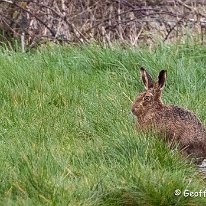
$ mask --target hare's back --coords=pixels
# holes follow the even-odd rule
[[[169,128],[174,130],[174,133],[189,137],[205,138],[206,141],[206,133],[205,129],[203,125],[196,115],[192,112],[190,111],[177,106],[167,106],[161,111],[162,115],[161,120],[162,124],[167,126]]]
[[[170,112],[174,115],[172,115],[175,119],[179,120],[179,119],[187,122],[191,121],[193,124],[194,122],[200,124],[200,121],[194,113],[190,111],[177,106],[170,106],[169,111],[170,109]]]

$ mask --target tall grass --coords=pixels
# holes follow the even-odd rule
[[[168,79],[164,94],[164,101],[169,104],[175,104],[189,108],[198,114],[202,121],[206,123],[205,97],[206,91],[205,69],[206,59],[206,48],[198,46],[173,46],[161,45],[153,50],[128,48],[123,49],[117,46],[113,48],[104,48],[94,45],[62,47],[50,45],[37,51],[25,54],[4,50],[0,50],[0,177],[0,205],[69,205],[73,206],[108,205],[118,206],[129,205],[206,205],[206,197],[184,197],[184,195],[174,196],[175,189],[195,191],[204,190],[205,184],[194,165],[189,163],[180,156],[177,149],[169,149],[159,136],[147,134],[140,134],[135,131],[135,119],[130,111],[132,101],[138,93],[144,89],[139,77],[139,66],[145,66],[155,76],[161,67],[168,70]]]

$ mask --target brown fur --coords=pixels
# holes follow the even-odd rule
[[[141,73],[143,82],[147,91],[139,94],[134,103],[132,107],[132,111],[135,116],[137,116],[137,130],[147,130],[153,128],[160,134],[165,135],[167,140],[170,142],[174,140],[178,143],[183,151],[188,155],[190,155],[198,159],[198,163],[199,162],[206,157],[206,131],[202,124],[195,114],[185,109],[172,105],[167,105],[163,104],[161,100],[161,96],[162,90],[165,84],[166,78],[166,71],[162,70],[159,74],[157,82],[153,83],[152,79],[148,72],[143,68],[140,69]]]

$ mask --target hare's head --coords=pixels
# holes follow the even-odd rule
[[[164,87],[166,80],[166,70],[161,70],[159,74],[156,82],[154,83],[150,74],[144,68],[140,68],[140,72],[144,86],[146,91],[143,92],[138,95],[132,107],[132,113],[137,116],[141,115],[152,109],[156,109],[162,106],[161,97],[162,90]]]

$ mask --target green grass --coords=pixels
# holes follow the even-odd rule
[[[125,206],[144,205],[148,206],[183,205],[206,205],[206,197],[187,197],[174,195],[175,189],[195,191],[204,190],[206,186],[194,165],[189,163],[180,156],[177,149],[169,149],[159,136],[147,134],[140,134],[135,131],[135,118],[130,112],[133,99],[143,88],[139,75],[139,66],[145,66],[155,77],[161,68],[168,69],[168,81],[163,95],[165,103],[174,104],[186,107],[196,112],[202,121],[206,124],[206,81],[205,77],[206,67],[206,47],[182,45],[176,46],[161,45],[151,50],[144,48],[127,48],[123,49],[117,46],[113,48],[104,48],[93,45],[63,47],[51,45],[34,52],[24,54],[1,49],[0,54],[0,172],[0,205],[36,205],[101,206]]]

